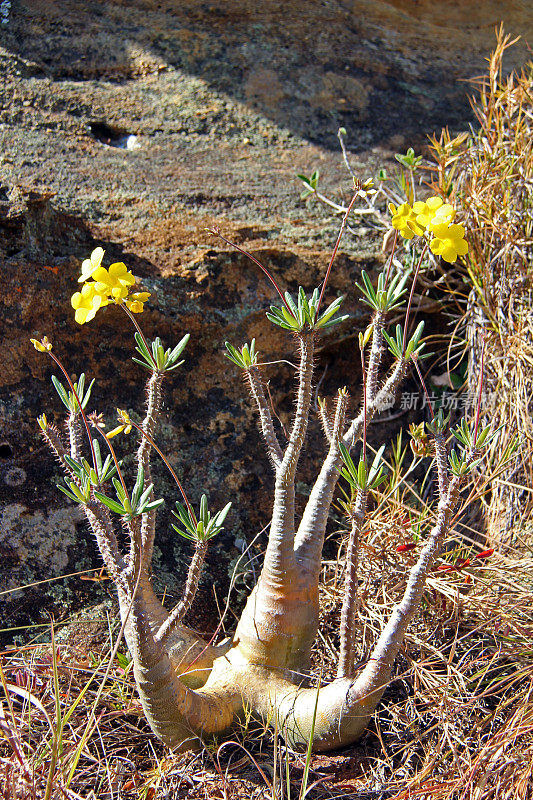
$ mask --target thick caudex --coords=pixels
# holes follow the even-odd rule
[[[68,442],[42,417],[40,422],[44,437],[64,466],[66,477],[62,490],[83,506],[110,576],[116,585],[125,635],[142,704],[153,732],[171,748],[190,748],[207,737],[225,733],[239,720],[255,713],[277,729],[293,747],[323,751],[349,744],[362,734],[382,695],[407,626],[420,603],[426,576],[445,539],[457,501],[461,477],[468,472],[482,441],[465,424],[463,434],[464,455],[452,454],[449,467],[441,417],[434,421],[439,499],[433,527],[410,574],[402,601],[394,610],[364,667],[356,675],[355,658],[358,546],[369,494],[382,481],[381,450],[371,464],[366,461],[366,427],[380,408],[396,393],[412,359],[416,361],[423,346],[420,325],[410,337],[399,326],[392,337],[385,330],[387,316],[401,301],[406,281],[381,275],[376,291],[365,274],[361,288],[373,312],[372,326],[359,340],[364,375],[361,411],[349,418],[347,392],[341,389],[332,408],[320,401],[320,414],[326,438],[325,456],[301,518],[295,516],[295,483],[312,404],[315,345],[323,329],[338,322],[339,299],[322,312],[318,289],[309,299],[301,289],[296,299],[285,293],[280,308],[272,307],[268,319],[287,331],[287,340],[297,342],[296,406],[287,443],[280,444],[263,386],[255,342],[238,349],[227,344],[228,358],[244,373],[258,411],[259,421],[273,473],[274,495],[268,543],[260,576],[249,597],[232,638],[216,646],[202,640],[182,622],[194,598],[208,541],[222,527],[228,508],[212,516],[203,497],[197,515],[183,492],[184,504],[177,503],[177,531],[194,542],[195,549],[183,598],[173,610],[166,610],[151,588],[151,565],[157,508],[151,481],[150,458],[155,449],[162,382],[186,344],[186,337],[174,351],[164,351],[158,339],[150,347],[140,332],[136,336],[141,362],[149,371],[146,414],[142,425],[136,425],[121,411],[122,427],[136,426],[141,434],[137,458],[137,484],[129,496],[118,463],[102,462],[96,440],[110,442],[96,416],[88,417],[96,433],[91,445],[93,465],[84,460],[81,451],[83,425],[88,432],[83,385],[59,393],[70,412],[67,420]],[[347,509],[351,525],[347,549],[346,586],[340,633],[341,644],[337,679],[326,685],[312,685],[304,678],[318,627],[318,591],[322,549],[330,507],[340,474],[349,481],[352,500]],[[130,540],[127,552],[121,551],[113,520],[119,515]],[[81,320],[93,312],[81,293],[75,304]],[[384,375],[381,363],[387,343],[393,361]],[[363,443],[357,463],[351,458],[360,439]],[[112,499],[109,478],[113,476],[117,500]],[[45,339],[37,349],[51,351]]]

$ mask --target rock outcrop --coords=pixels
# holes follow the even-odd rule
[[[129,360],[133,334],[117,309],[109,308],[82,329],[74,323],[69,302],[83,258],[98,244],[106,249],[106,258],[125,261],[153,295],[141,320],[149,336],[159,335],[169,344],[190,331],[185,368],[168,384],[164,421],[159,439],[196,501],[205,489],[215,505],[234,500],[227,534],[213,548],[209,563],[213,580],[221,593],[243,540],[263,527],[270,501],[271,478],[251,410],[241,381],[220,353],[225,338],[238,344],[255,336],[269,361],[282,356],[288,344],[268,324],[263,313],[274,297],[270,286],[251,264],[205,231],[214,225],[265,262],[288,290],[318,285],[339,223],[325,211],[302,204],[293,174],[319,167],[330,192],[349,192],[349,183],[335,144],[338,125],[346,126],[355,169],[364,177],[442,124],[463,125],[469,118],[464,79],[481,72],[502,12],[509,32],[532,33],[533,15],[527,4],[486,2],[369,2],[286,3],[110,2],[19,0],[0,21],[0,254],[3,278],[0,299],[3,362],[0,374],[0,500],[4,506],[4,527],[0,541],[2,590],[98,565],[86,526],[53,486],[60,472],[38,437],[35,417],[45,410],[59,419],[60,400],[51,396],[50,364],[29,346],[29,337],[47,333],[75,376],[83,370],[98,381],[91,402],[111,420],[115,406],[142,409],[142,370]],[[40,618],[35,602],[58,613],[64,601],[83,603],[86,584],[74,577],[48,590],[42,586],[2,596],[4,623]],[[351,291],[362,264],[371,269],[379,263],[377,240],[361,225],[358,239],[347,240],[332,277],[331,294]],[[325,340],[320,365],[329,366],[321,391],[327,394],[337,385],[358,386],[350,339]],[[161,586],[176,592],[185,573],[187,548],[165,524],[158,543]],[[283,420],[292,408],[290,366],[274,364],[270,372],[277,411]],[[163,469],[157,469],[160,490],[173,504],[174,491]],[[513,49],[509,68],[525,60],[525,43]],[[366,311],[351,296],[346,307],[362,322]],[[212,586],[203,583],[205,606],[213,604]],[[302,472],[302,493],[311,476]],[[312,446],[322,446],[318,429]]]

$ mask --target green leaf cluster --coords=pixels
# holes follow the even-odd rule
[[[234,363],[241,369],[248,370],[257,364],[258,359],[258,355],[255,349],[255,337],[249,346],[246,342],[239,350],[226,341],[225,346],[228,352],[223,355]]]
[[[71,390],[67,390],[54,374],[51,379],[54,386],[61,400],[65,406],[71,413],[75,414],[79,412],[78,402],[74,394]],[[95,380],[94,378],[85,391],[85,374],[82,373],[77,382],[73,383],[74,388],[80,400],[81,408],[85,409],[90,397]]]
[[[497,435],[503,426],[501,426],[492,433],[489,426],[482,429],[475,430],[475,425],[471,427],[467,422],[466,418],[462,418],[457,428],[452,430],[454,437],[467,449],[472,451],[482,449],[489,445]]]
[[[480,463],[481,459],[475,459],[469,462],[466,458],[464,454],[458,454],[456,450],[453,448],[449,455],[449,463],[453,475],[460,477],[467,475]]]
[[[117,478],[113,478],[113,483],[117,497],[116,501],[111,499],[96,490],[94,496],[111,510],[121,516],[128,521],[146,512],[152,511],[159,507],[164,503],[163,499],[150,501],[150,497],[153,487],[153,483],[143,489],[144,483],[144,470],[139,468],[135,485],[131,497],[127,493],[122,484]]]
[[[133,361],[150,370],[150,371],[169,372],[177,368],[184,362],[178,360],[191,335],[187,333],[173,349],[164,350],[160,337],[156,337],[151,344],[151,353],[148,349],[140,333],[136,332],[135,337],[137,345],[135,349],[141,355],[140,359],[134,357]]]
[[[451,413],[446,416],[444,416],[443,408],[439,408],[433,420],[426,423],[428,430],[434,435],[441,435],[445,433],[448,427],[450,421]]]
[[[109,453],[104,461],[102,461],[100,446],[97,439],[92,440],[95,462],[92,467],[84,457],[80,462],[66,455],[65,460],[76,476],[81,480],[83,476],[87,476],[92,486],[100,486],[115,475],[117,470],[113,460]],[[120,467],[123,461],[119,461]]]
[[[295,332],[300,332],[307,328],[311,330],[322,330],[348,319],[348,315],[336,316],[344,297],[340,297],[331,303],[321,315],[317,314],[320,293],[318,287],[314,290],[309,301],[303,288],[299,287],[296,302],[288,291],[284,295],[287,305],[280,308],[272,306],[266,317],[277,326]]]
[[[449,458],[450,466],[454,475],[461,476],[468,474],[483,460],[479,458],[468,462],[466,453],[472,454],[484,450],[496,437],[502,429],[503,425],[491,432],[489,425],[475,432],[475,423],[472,427],[467,423],[466,418],[462,418],[456,429],[452,430],[452,434],[465,449],[465,454],[458,454],[455,450],[451,451]],[[520,446],[520,439],[515,435],[505,446],[498,462],[498,469],[504,467],[512,458]]]
[[[79,480],[79,483],[69,478],[64,478],[65,486],[61,484],[56,484],[57,488],[70,499],[76,503],[84,505],[88,503],[90,499],[92,488],[91,483],[87,475],[83,475]]]
[[[376,311],[387,312],[401,305],[401,300],[406,290],[405,285],[411,271],[406,272],[403,276],[397,275],[393,277],[388,286],[385,285],[386,276],[385,271],[379,274],[377,287],[375,290],[367,273],[363,270],[361,274],[363,285],[357,284],[356,285],[364,295],[364,302]]]
[[[405,154],[395,154],[395,159],[405,168],[414,171],[421,165],[422,161],[422,156],[415,156],[414,148],[410,147]]]
[[[383,335],[389,346],[389,350],[393,354],[395,358],[400,359],[408,360],[413,354],[419,358],[422,350],[425,346],[425,342],[421,341],[422,334],[425,324],[422,320],[417,327],[413,335],[406,345],[405,353],[403,353],[403,328],[399,323],[396,327],[394,338],[384,331]],[[426,354],[422,357],[425,357],[430,354]]]
[[[177,517],[184,528],[181,528],[176,525],[172,525],[173,529],[181,536],[189,540],[202,542],[211,539],[221,531],[226,517],[231,506],[231,502],[213,516],[208,509],[207,501],[207,497],[204,493],[201,497],[199,515],[197,520],[194,515],[186,506],[179,502],[176,502],[176,511],[172,511],[173,515]]]
[[[305,188],[299,197],[303,200],[307,198],[316,192],[318,186],[319,176],[320,174],[318,169],[316,169],[309,178],[302,174],[297,174],[296,177],[304,184]]]
[[[347,481],[352,488],[357,491],[371,491],[377,489],[387,478],[384,467],[381,463],[382,456],[386,445],[382,445],[377,452],[369,469],[365,460],[360,459],[357,468],[351,457],[347,447],[341,442],[339,448],[344,465],[341,469],[341,474]]]
[[[79,461],[65,454],[65,461],[77,480],[66,478],[64,479],[66,487],[57,483],[58,489],[75,502],[85,504],[89,501],[92,488],[101,486],[116,473],[116,466],[109,454],[103,462],[98,441],[93,439],[93,446],[95,461],[94,467],[84,458]]]

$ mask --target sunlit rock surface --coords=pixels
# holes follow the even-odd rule
[[[143,402],[142,370],[131,362],[132,328],[117,308],[107,308],[85,327],[75,325],[70,304],[81,262],[97,244],[106,248],[106,263],[123,259],[153,295],[141,320],[147,334],[173,344],[188,330],[191,334],[183,370],[168,381],[159,440],[196,502],[205,490],[215,507],[233,501],[225,535],[213,545],[200,595],[200,628],[214,615],[213,584],[220,600],[241,547],[268,521],[272,480],[244,387],[221,351],[226,338],[238,345],[255,336],[266,361],[281,357],[291,341],[272,329],[263,314],[276,295],[256,268],[205,230],[215,225],[269,266],[284,289],[318,285],[338,229],[339,219],[300,200],[295,173],[320,168],[324,191],[347,197],[351,184],[337,151],[336,131],[344,125],[355,171],[366,178],[410,145],[421,148],[426,134],[447,124],[460,129],[470,121],[465,79],[481,73],[502,13],[508,32],[532,38],[533,16],[529,3],[465,2],[328,2],[292,3],[108,2],[28,2],[3,5],[0,29],[0,256],[3,272],[0,311],[3,362],[0,374],[0,500],[4,505],[0,581],[4,590],[12,589],[15,575],[25,583],[99,565],[90,532],[74,507],[69,513],[55,485],[61,472],[37,435],[36,416],[44,411],[60,424],[60,400],[52,395],[50,362],[31,348],[28,337],[47,333],[75,376],[82,370],[98,379],[90,406],[104,412],[112,425],[115,406],[141,410]],[[57,614],[110,586],[74,578],[2,596],[5,626],[29,618],[39,621],[50,608]],[[379,241],[362,222],[355,237],[348,237],[331,278],[331,293],[349,293],[346,307],[362,325],[366,311],[353,299],[353,283],[362,268],[379,266]],[[169,529],[168,514],[177,494],[166,472],[157,465],[158,492],[168,498],[156,559],[161,588],[176,594],[185,573],[189,548]],[[332,394],[338,384],[359,390],[348,328],[326,339],[317,364],[322,394]],[[292,407],[291,368],[285,364],[268,368],[277,413],[286,422]],[[525,43],[509,51],[508,68],[526,61]],[[301,503],[312,476],[312,458],[301,473]],[[319,452],[322,437],[316,427],[307,453]]]

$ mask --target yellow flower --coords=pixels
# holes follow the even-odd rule
[[[108,433],[107,434],[107,438],[111,438],[122,432],[126,434],[130,433],[133,427],[131,421],[127,412],[123,410],[117,408],[117,412],[119,420],[122,424]]]
[[[45,335],[40,342],[38,340],[31,338],[30,341],[33,345],[36,350],[43,353],[48,352],[52,350],[52,344]]]
[[[456,224],[449,225],[446,223],[433,223],[432,228],[435,238],[430,241],[430,248],[433,253],[440,256],[448,263],[454,263],[459,255],[465,255],[468,251],[468,245],[464,238],[465,230],[464,226]]]
[[[117,427],[106,433],[106,437],[108,438],[112,438],[121,433],[124,431],[124,425],[123,427],[122,425]]]
[[[133,293],[128,296],[125,302],[128,309],[134,313],[141,313],[144,307],[144,303],[147,301],[150,296],[150,292],[136,292],[138,293]]]
[[[444,204],[439,208],[438,208],[432,220],[428,222],[428,230],[434,233],[435,226],[443,224],[449,225],[453,222],[456,212],[454,208],[449,204]]]
[[[100,308],[108,304],[108,300],[106,295],[96,290],[97,284],[93,283],[85,283],[80,292],[76,292],[71,299],[71,304],[75,311],[75,321],[82,324],[93,319]]]
[[[135,279],[133,275],[122,262],[118,262],[111,265],[108,270],[102,267],[96,268],[92,274],[92,276],[96,282],[96,292],[112,297],[115,301],[120,302],[126,298],[128,294],[129,288],[135,284]]]
[[[92,251],[90,258],[83,261],[82,264],[82,273],[77,282],[84,282],[91,278],[95,270],[100,267],[105,252],[102,247],[97,247]]]
[[[418,224],[432,231],[434,225],[438,224],[451,223],[455,216],[455,209],[448,203],[444,204],[442,198],[437,196],[433,196],[424,201],[418,201],[413,204],[413,208]]]
[[[392,215],[392,226],[399,231],[403,238],[411,239],[416,235],[423,235],[424,229],[417,221],[416,215],[411,207],[408,203],[404,203],[396,207],[390,202],[389,209]]]
[[[125,432],[128,433],[132,430],[132,424],[128,414],[126,410],[124,410],[117,408],[117,414],[120,422],[122,422],[125,426]]]

